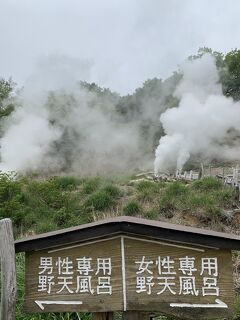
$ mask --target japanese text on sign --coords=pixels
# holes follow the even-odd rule
[[[154,260],[149,260],[143,255],[141,259],[134,262],[137,266],[136,277],[136,293],[146,293],[151,296],[152,292],[152,288],[156,286],[158,290],[156,294],[160,295],[167,292],[173,295],[212,296],[219,296],[219,289],[217,281],[218,275],[218,262],[216,257],[207,257],[201,258],[201,267],[199,271],[195,264],[195,257],[191,257],[187,256],[179,258],[175,260],[169,256],[165,256],[163,257],[159,256]],[[201,286],[197,287],[196,280],[197,275],[201,277]],[[155,267],[157,270],[157,277],[153,277]]]
[[[111,281],[112,267],[111,258],[97,258],[95,262],[96,266],[96,270],[93,269],[93,258],[83,256],[72,260],[68,257],[59,257],[55,260],[51,257],[40,257],[40,260],[38,276],[38,292],[44,292],[50,294],[54,287],[57,294],[64,292],[72,294],[77,293],[84,293],[102,295],[100,294],[112,295],[112,290]],[[97,284],[95,288],[92,287],[93,276],[97,278]]]

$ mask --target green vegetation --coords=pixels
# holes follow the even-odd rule
[[[222,182],[220,180],[214,179],[211,177],[204,177],[203,179],[195,181],[192,186],[194,190],[195,189],[201,191],[215,191],[221,189],[222,189]]]
[[[97,188],[98,188],[100,184],[100,180],[99,177],[93,177],[95,178],[91,178],[84,181],[82,189],[83,193],[88,194],[90,194],[97,190]]]
[[[160,182],[158,183],[154,183],[150,181],[142,181],[138,184],[136,185],[137,193],[137,198],[140,200],[147,201],[154,200],[154,199],[161,189],[162,188],[166,185],[165,184]]]
[[[223,229],[225,211],[234,207],[234,189],[223,186],[222,182],[214,178],[207,177],[189,184],[178,181],[172,182],[163,182],[141,181],[129,186],[126,180],[100,177],[82,179],[64,176],[45,179],[33,179],[12,175],[0,174],[0,218],[10,217],[14,224],[16,236],[53,230],[93,221],[96,217],[101,218],[107,214],[112,215],[121,214],[159,219],[172,218],[172,222],[178,222],[176,217],[190,215],[199,218],[199,226]]]
[[[161,212],[168,218],[173,216],[175,212],[180,212],[184,215],[191,215],[197,217],[200,225],[202,224],[207,225],[218,230],[224,229],[223,221],[224,221],[224,209],[230,209],[234,202],[234,193],[233,189],[223,186],[222,182],[214,178],[207,177],[200,180],[196,181],[190,185],[185,185],[179,182],[174,182],[168,185],[161,194],[159,201],[159,207]]]
[[[84,204],[85,208],[90,209],[102,211],[103,210],[108,209],[114,204],[114,200],[113,197],[106,192],[104,191],[98,191],[89,196],[89,197],[85,202]]]
[[[13,83],[11,79],[7,80],[1,79],[0,77],[0,120],[2,117],[6,117],[10,115],[14,109],[14,105],[12,100],[13,92],[15,87],[15,83]]]
[[[123,207],[123,213],[124,215],[133,216],[139,214],[142,210],[141,206],[139,205],[140,204],[134,201],[132,201],[128,203]]]

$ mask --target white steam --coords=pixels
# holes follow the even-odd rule
[[[145,170],[152,167],[154,138],[159,135],[157,120],[161,114],[160,120],[165,133],[161,138],[156,152],[155,165],[155,172],[181,168],[192,155],[208,160],[215,158],[237,160],[240,156],[240,104],[223,95],[214,58],[209,55],[205,55],[200,59],[186,62],[182,71],[183,76],[179,83],[179,74],[162,82],[157,79],[147,82],[135,95],[122,97],[98,87],[76,82],[83,79],[91,82],[92,64],[88,61],[80,61],[62,56],[55,56],[41,62],[36,73],[29,79],[21,93],[16,96],[15,110],[5,121],[0,133],[0,171],[39,172],[45,174],[71,173],[81,175],[130,171],[137,169]],[[179,107],[167,109],[169,98],[173,93],[179,100]]]
[[[89,62],[82,63],[66,57],[51,58],[41,62],[35,74],[30,77],[18,98],[18,106],[4,124],[3,133],[0,141],[1,149],[1,156],[0,171],[16,171],[25,173],[29,172],[54,173],[67,172],[81,175],[113,172],[133,169],[152,162],[151,155],[144,155],[140,148],[139,129],[137,125],[130,125],[117,117],[114,104],[110,98],[105,98],[101,100],[97,94],[81,87],[77,81],[81,79],[87,79],[91,71]],[[138,165],[137,158],[144,160]]]
[[[205,159],[211,159],[215,158],[227,160],[239,159],[240,155],[240,145],[239,141],[240,131],[240,103],[235,102],[230,98],[225,97],[222,93],[222,89],[219,83],[219,77],[214,58],[210,55],[206,54],[200,59],[186,62],[183,68],[183,76],[175,92],[175,96],[180,100],[178,107],[169,109],[161,115],[160,119],[166,135],[160,138],[159,145],[156,150],[155,169],[156,173],[177,168],[181,170],[186,161],[192,156],[200,156]]]

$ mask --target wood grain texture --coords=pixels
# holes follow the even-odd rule
[[[132,317],[137,315],[142,319],[148,319],[149,315],[142,312],[150,312],[163,313],[194,320],[197,313],[199,319],[216,319],[232,315],[234,297],[232,273],[232,259],[230,250],[222,249],[213,249],[198,247],[194,244],[184,245],[144,239],[125,236],[120,237],[87,243],[76,243],[72,246],[31,252],[26,254],[26,287],[25,310],[29,312],[48,312],[85,311],[99,313],[99,317],[104,316],[104,312],[123,311],[129,312],[138,311],[141,315],[132,313]],[[91,275],[93,293],[80,293],[77,289],[76,279],[78,272],[75,265],[73,280],[70,286],[71,294],[66,289],[62,290],[56,280],[59,276],[55,262],[59,259],[69,259],[74,262],[80,257],[90,257],[92,271]],[[112,295],[99,294],[96,291],[98,278],[96,274],[98,258],[111,258],[112,264],[111,277]],[[55,283],[52,287],[50,293],[43,291],[38,291],[39,263],[41,257],[51,257],[54,263],[53,274]],[[159,257],[164,258],[169,257],[174,274],[159,274],[157,263]],[[213,259],[217,259],[218,270],[215,276],[206,270],[201,275],[203,259]],[[213,278],[219,290],[219,294],[212,290],[213,295],[204,295],[204,278]],[[190,275],[181,270],[180,260],[188,257],[194,263]],[[180,287],[182,278],[190,278],[194,283],[195,288],[187,291]],[[163,286],[161,282],[163,277],[170,277],[173,284],[171,286],[172,292],[167,288],[162,292]],[[142,277],[144,281],[152,283],[145,286],[145,290],[139,291],[137,277]],[[144,262],[151,262],[146,270],[141,270],[140,265],[144,256]],[[49,301],[66,301],[66,305],[56,304],[49,304]],[[40,308],[36,301],[45,301],[44,307]],[[183,307],[174,306],[179,303],[188,305]],[[219,299],[223,305],[228,307],[219,307]]]
[[[2,278],[1,305],[0,320],[15,320],[16,291],[17,286],[16,285],[16,277],[15,256],[14,241],[12,228],[12,224],[10,219],[4,219],[0,221],[0,250],[1,270]]]
[[[198,319],[217,318],[225,315],[227,316],[232,314],[234,300],[234,296],[232,272],[232,259],[231,252],[227,250],[202,249],[205,251],[195,251],[193,247],[188,249],[179,247],[176,243],[176,247],[172,246],[164,245],[153,242],[142,241],[135,239],[125,238],[125,257],[127,285],[127,310],[157,311],[172,315],[180,316],[185,318],[194,319],[196,311],[198,315]],[[208,258],[216,257],[218,260],[218,270],[217,283],[220,289],[219,296],[202,296],[203,278],[204,275],[210,277],[207,273],[200,277],[201,263],[201,258]],[[180,288],[179,277],[183,276],[188,278],[188,275],[184,275],[179,268],[179,259],[187,256],[195,258],[194,266],[197,270],[190,277],[195,277],[196,289],[198,292],[198,296],[191,294],[180,294]],[[168,289],[162,294],[158,294],[163,287],[158,284],[158,279],[159,275],[156,265],[156,259],[158,256],[165,257],[169,256],[174,262],[176,275],[162,275],[176,278],[170,282],[175,282],[175,285],[171,287],[176,294],[172,294]],[[152,274],[145,272],[138,275],[140,276],[153,277],[152,281],[154,285],[151,289],[151,294],[144,292],[136,294],[136,261],[140,261],[144,255],[146,261],[154,261],[149,267]],[[190,308],[170,307],[170,303],[206,304],[206,308]],[[215,299],[219,299],[228,305],[228,309],[218,308],[207,308],[207,304],[215,304]]]
[[[66,250],[53,252],[43,251],[38,251],[26,254],[26,287],[25,308],[26,312],[59,312],[70,311],[108,312],[113,311],[122,310],[122,281],[121,258],[121,251],[119,239],[112,239],[114,240],[109,240],[77,247]],[[53,273],[55,285],[50,294],[38,291],[38,277],[40,257],[53,257],[54,264],[60,256],[62,260],[67,257],[74,262],[74,267],[75,267],[73,284],[70,287],[73,292],[70,294],[67,290],[57,293],[62,287],[56,284],[59,275],[56,265],[54,267]],[[78,276],[76,260],[81,257],[91,257],[91,268],[94,270],[90,273],[92,276],[92,288],[94,292],[93,294],[83,293],[76,293],[77,289],[76,277]],[[111,283],[113,290],[111,295],[107,294],[102,294],[98,295],[96,291],[98,283],[98,275],[96,275],[97,267],[97,258],[107,258],[111,257],[112,266]],[[57,305],[53,304],[44,306],[44,310],[41,310],[35,301],[43,301],[49,300],[54,301],[82,301],[82,305]]]

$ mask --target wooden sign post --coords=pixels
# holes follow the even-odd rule
[[[210,319],[226,317],[233,315],[234,292],[233,288],[231,251],[227,246],[239,246],[240,237],[235,236],[223,239],[223,234],[215,233],[207,236],[207,231],[198,231],[194,236],[192,228],[186,228],[184,232],[175,228],[180,227],[170,225],[172,230],[167,229],[165,225],[160,223],[154,226],[144,221],[125,218],[126,227],[130,232],[123,232],[124,228],[122,221],[119,228],[121,232],[116,232],[116,219],[113,224],[114,234],[108,224],[109,235],[103,233],[104,237],[97,237],[82,241],[72,241],[70,228],[64,235],[68,242],[52,246],[54,236],[59,239],[64,233],[50,234],[40,239],[34,238],[17,243],[26,247],[26,243],[38,249],[26,251],[26,286],[25,311],[31,313],[77,311],[95,313],[94,320],[111,320],[114,311],[124,311],[124,320],[131,319],[148,319],[151,312],[175,316],[190,319]],[[93,231],[97,236],[99,226],[103,227],[105,223],[91,224],[91,233],[87,224],[88,237]],[[146,233],[150,226],[152,230],[151,237],[146,237]],[[185,241],[177,241],[178,237],[185,237]],[[50,245],[45,248],[47,238]],[[141,236],[143,226],[145,235]],[[82,225],[80,232],[85,232]],[[168,236],[163,238],[164,231]],[[158,227],[158,238],[156,232]]]
[[[1,284],[2,282],[1,295],[0,318],[2,320],[15,320],[16,291],[16,279],[15,258],[14,239],[13,237],[12,224],[10,219],[4,219],[0,221],[0,251],[1,271],[2,277]]]

